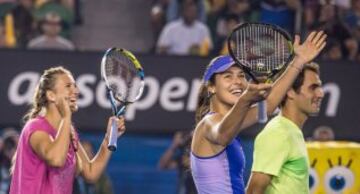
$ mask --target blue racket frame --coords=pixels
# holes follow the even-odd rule
[[[119,117],[125,114],[126,106],[134,102],[125,102],[115,99],[113,91],[109,88],[110,87],[106,84],[107,93],[107,97],[111,105],[112,112],[114,116]],[[123,53],[126,56],[135,64],[137,71],[138,76],[142,82],[142,86],[139,92],[139,94],[136,98],[136,100],[140,97],[143,91],[144,85],[144,72],[140,64],[133,54],[126,50],[119,47],[118,51]],[[110,134],[109,133],[109,138],[108,149],[111,151],[116,151],[117,147],[118,129],[117,122],[114,120],[112,120]],[[101,74],[106,83],[107,83],[107,80],[105,76],[105,72],[103,71],[103,67],[106,61],[106,57],[109,53],[115,49],[116,50],[118,49],[116,48],[111,48],[106,51],[102,60],[102,63]],[[117,102],[121,103],[119,104],[121,105],[117,106]]]

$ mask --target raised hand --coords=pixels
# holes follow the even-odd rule
[[[249,83],[247,88],[243,94],[243,99],[244,99],[252,103],[260,101],[265,99],[269,94],[271,90],[272,86],[272,84],[268,84],[264,83],[256,84]]]
[[[107,126],[107,136],[106,134],[107,138],[111,132],[112,120],[115,120],[116,123],[118,128],[118,137],[119,137],[124,133],[126,129],[125,124],[125,120],[123,116],[119,117],[113,116],[109,118]]]
[[[61,97],[56,103],[55,101],[55,104],[62,118],[69,117],[71,117],[72,113],[69,102],[69,98],[65,97]]]
[[[299,35],[296,35],[295,38],[293,46],[294,46],[295,58],[294,60],[299,60],[299,64],[304,64],[312,61],[321,51],[325,46],[326,44],[326,39],[327,35],[322,31],[317,32],[313,30],[308,36],[305,41],[301,44],[300,43],[300,39]]]

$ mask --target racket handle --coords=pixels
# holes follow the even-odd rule
[[[263,124],[267,122],[268,118],[267,116],[267,112],[266,101],[264,100],[259,102],[258,103],[258,122]]]
[[[116,151],[117,147],[117,140],[118,132],[117,128],[118,129],[116,121],[112,119],[112,121],[109,139],[108,149],[111,151]]]

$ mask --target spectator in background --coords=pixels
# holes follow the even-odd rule
[[[303,32],[304,33],[308,33],[308,32],[314,24],[316,19],[316,14],[319,7],[319,1],[317,0],[304,0],[303,7],[304,5],[304,10],[303,8],[304,13],[303,13],[304,15],[303,20],[304,18],[303,24],[305,28]]]
[[[174,136],[171,144],[164,153],[161,157],[158,164],[158,169],[177,169],[178,173],[178,177],[177,194],[196,194],[196,188],[190,171],[189,156],[189,148],[191,141],[192,132],[183,131],[185,132],[176,132]]]
[[[225,16],[225,25],[224,30],[227,32],[226,35],[219,36],[218,38],[218,42],[217,42],[214,50],[217,50],[213,53],[216,53],[216,55],[221,54],[219,55],[224,55],[228,54],[227,39],[228,35],[236,26],[239,22],[239,18],[237,15],[233,14],[228,14],[230,15]]]
[[[27,45],[30,40],[35,34],[35,21],[31,13],[33,6],[32,0],[19,0],[17,5],[11,10],[11,13],[14,19],[14,25],[16,41],[16,46],[19,48],[26,48]]]
[[[231,19],[234,19],[239,23],[245,22],[247,14],[250,8],[250,4],[248,0],[227,0],[226,3],[225,7],[221,10],[218,16],[218,20],[216,26],[216,34],[221,37],[228,36],[229,32],[228,27],[227,29],[227,24],[229,17],[230,16],[234,17]],[[233,18],[236,17],[238,18]]]
[[[342,49],[341,43],[336,40],[332,39],[328,39],[330,40],[327,43],[327,45],[321,57],[325,60],[341,60],[343,58]]]
[[[260,4],[259,19],[260,22],[275,24],[283,28],[291,34],[293,34],[295,26],[296,10],[298,10],[301,8],[301,4],[300,0],[262,0]]]
[[[180,10],[181,5],[185,3],[186,2],[192,2],[196,4],[197,8],[197,20],[203,22],[201,23],[206,23],[206,16],[205,5],[204,0],[169,0],[169,4],[167,8],[166,18],[166,22],[168,23],[176,20],[180,18],[181,16],[181,8]]]
[[[197,7],[195,3],[190,1],[184,1],[182,8],[182,18],[181,18],[166,25],[162,31],[157,44],[157,53],[161,54],[182,55],[198,55],[207,56],[212,47],[212,42],[210,36],[209,30],[206,25],[205,25],[196,19],[197,15]]]
[[[74,10],[70,9],[60,0],[45,0],[37,6],[36,5],[36,9],[33,12],[35,18],[40,21],[41,20],[45,17],[48,13],[53,12],[60,16],[62,25],[61,31],[60,35],[63,37],[68,39],[71,38],[71,33],[72,27],[75,21],[74,14]]]
[[[155,52],[156,46],[155,46],[159,36],[162,30],[166,23],[166,12],[169,2],[169,0],[155,0],[151,9],[151,14],[150,12],[151,20],[151,24],[153,32],[155,43],[153,48],[151,50]]]
[[[60,36],[59,34],[61,30],[61,18],[54,12],[49,12],[45,17],[43,22],[42,20],[41,28],[43,32],[43,34],[33,39],[29,42],[28,47],[30,49],[46,49],[67,50],[74,50],[75,48],[72,42]]]
[[[351,0],[351,8],[345,15],[345,21],[350,28],[356,27],[359,23],[360,25],[360,0]]]
[[[107,175],[104,171],[97,182],[93,184],[89,183],[86,182],[82,176],[78,176],[74,179],[73,194],[114,194],[113,190],[111,180],[108,175]],[[81,143],[85,151],[88,155],[91,161],[94,157],[94,151],[92,143],[89,141],[82,141]]]
[[[315,22],[318,15],[319,7],[320,9],[321,5],[330,4],[335,5],[337,8],[337,14],[341,16],[344,15],[348,15],[348,10],[352,7],[351,2],[353,0],[303,0],[304,10],[303,8],[304,14],[304,19],[305,29],[309,30],[310,28]],[[304,31],[304,33],[308,33],[308,31]]]
[[[6,127],[2,129],[3,133],[2,131],[2,136],[5,137],[10,137],[14,138],[15,141],[18,141],[19,137],[19,132],[13,127]]]
[[[345,21],[351,31],[352,35],[355,40],[357,44],[358,48],[360,47],[360,0],[351,0],[351,8],[345,15]],[[360,61],[360,58],[359,49],[358,50],[356,54],[355,60]]]
[[[216,42],[215,48],[213,53],[218,54],[221,49],[223,45],[222,45],[224,38],[228,36],[229,32],[228,24],[230,15],[230,20],[236,20],[237,23],[240,23],[249,20],[250,12],[250,2],[247,0],[229,0],[219,1],[224,3],[219,3],[217,0],[209,1],[210,9],[208,16],[208,21],[207,23],[209,27],[213,42]]]
[[[320,5],[319,10],[315,13],[317,13],[315,22],[312,26],[310,30],[323,30],[330,37],[329,41],[339,42],[341,45],[342,55],[350,60],[354,60],[358,51],[358,46],[356,40],[353,38],[350,30],[341,19],[340,14],[339,16],[337,5],[330,3],[327,3]]]
[[[333,141],[335,139],[335,135],[333,129],[327,126],[319,126],[314,130],[312,138],[313,141]]]
[[[11,162],[16,150],[19,135],[17,131],[12,128],[6,128],[2,131],[4,131],[2,135],[3,143],[3,147],[0,152],[0,194],[8,194],[9,192],[10,183],[11,179],[10,172]]]

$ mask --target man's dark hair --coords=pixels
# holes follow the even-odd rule
[[[312,71],[318,74],[320,74],[320,69],[318,64],[314,62],[309,63],[305,64],[302,70],[297,77],[294,82],[291,88],[292,89],[297,93],[299,93],[300,89],[301,86],[303,85],[305,76],[305,71],[310,70],[308,71]],[[287,99],[287,98],[286,94],[282,101],[280,105],[280,107],[282,107],[284,106]]]

